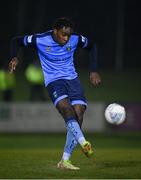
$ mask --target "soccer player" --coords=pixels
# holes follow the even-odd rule
[[[83,133],[81,129],[83,118],[83,116],[87,106],[87,103],[84,95],[83,88],[81,84],[74,66],[74,52],[78,47],[83,48],[89,50],[90,54],[90,70],[91,68],[90,76],[90,80],[93,85],[98,85],[101,81],[100,76],[97,71],[97,67],[96,44],[90,42],[87,38],[74,32],[74,24],[70,19],[65,17],[61,17],[56,20],[53,25],[52,29],[44,33],[31,35],[20,36],[12,38],[11,43],[11,60],[9,63],[9,69],[11,73],[15,70],[18,63],[17,55],[19,47],[31,47],[36,48],[39,58],[44,76],[45,87],[47,88],[51,99],[58,110],[58,111],[62,116],[65,122],[66,128],[67,130],[66,141],[63,154],[61,160],[57,165],[58,168],[63,169],[77,170],[81,168],[75,166],[71,163],[70,158],[75,147],[79,143],[82,148],[83,153],[88,157],[89,157],[93,154],[93,150],[90,142],[86,140]]]

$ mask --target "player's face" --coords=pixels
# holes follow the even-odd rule
[[[70,27],[64,27],[60,29],[54,29],[54,32],[53,30],[55,39],[60,45],[63,45],[67,43],[73,31],[72,30]]]

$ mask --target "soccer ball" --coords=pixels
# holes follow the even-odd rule
[[[107,121],[108,122],[112,124],[118,125],[123,123],[124,122],[126,117],[126,113],[125,108],[121,105],[117,103],[114,103],[110,104],[106,107],[105,112],[105,118]]]

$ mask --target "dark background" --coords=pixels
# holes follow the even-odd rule
[[[1,34],[0,39],[1,48],[0,59],[0,65],[4,64],[7,66],[10,59],[10,41],[12,37],[19,35],[23,35],[35,33],[42,32],[49,30],[51,26],[53,21],[57,18],[61,16],[68,16],[74,21],[76,30],[79,33],[87,36],[95,41],[96,41],[98,47],[99,67],[102,69],[110,68],[119,70],[134,69],[141,69],[140,36],[141,29],[140,24],[140,7],[141,1],[139,0],[92,0],[82,1],[78,0],[74,1],[73,0],[69,1],[63,0],[59,1],[39,0],[41,1],[29,0],[12,0],[10,1],[6,0],[1,2],[0,9],[0,20],[1,24],[0,33]],[[30,52],[24,50],[21,57],[23,60],[23,65],[25,65],[33,58]],[[87,61],[79,59],[85,59],[85,53],[79,56],[78,60],[80,63],[80,67],[86,67]],[[120,66],[118,65],[118,61],[116,58],[119,51]],[[116,44],[119,39],[119,45]]]

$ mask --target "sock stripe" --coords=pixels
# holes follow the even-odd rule
[[[73,118],[68,118],[64,121],[66,122],[66,126],[69,124],[67,123],[78,122]]]

